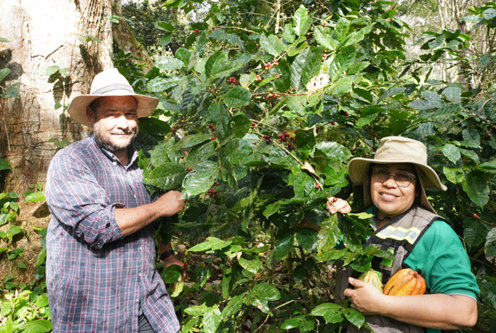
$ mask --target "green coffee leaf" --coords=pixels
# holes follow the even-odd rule
[[[146,182],[161,189],[166,190],[177,190],[181,185],[186,174],[185,168],[184,164],[177,163],[173,162],[164,162],[150,172],[146,178]]]
[[[28,195],[25,199],[26,202],[37,202],[44,201],[46,200],[45,195],[46,194],[42,191],[38,192],[35,192]]]
[[[239,257],[239,264],[245,269],[253,274],[256,274],[263,267],[261,261],[257,258],[259,257],[255,257],[252,259],[247,259],[243,257]]]
[[[332,51],[338,48],[338,44],[337,40],[333,38],[333,33],[331,29],[326,27],[318,26],[317,26],[314,31],[315,40],[316,40],[318,44],[322,46],[324,49]]]
[[[207,78],[213,77],[218,78],[228,77],[232,73],[239,69],[243,66],[246,59],[242,57],[235,59],[229,59],[227,52],[217,52],[210,56],[205,65],[205,71]]]
[[[10,170],[11,168],[9,161],[5,159],[1,158],[0,159],[0,171],[3,170]]]
[[[489,200],[489,195],[490,191],[488,183],[486,177],[484,173],[479,171],[473,170],[467,174],[465,179],[462,183],[462,188],[467,194],[471,200],[473,202],[482,208],[486,205]]]
[[[444,156],[448,158],[452,163],[456,164],[457,161],[461,158],[461,154],[458,148],[452,144],[445,144],[441,150],[443,152]]]
[[[182,78],[182,77],[178,76],[162,77],[158,76],[148,82],[147,85],[148,89],[152,92],[162,92],[168,89],[176,86],[181,82]]]
[[[321,224],[321,228],[318,233],[317,247],[319,255],[323,253],[323,252],[327,252],[335,247],[339,239],[340,233],[338,226],[337,220],[338,218],[336,213],[327,217]]]
[[[217,163],[210,161],[205,161],[194,167],[194,168],[185,178],[183,182],[183,188],[186,195],[191,196],[197,195],[205,192],[212,187],[218,176],[219,172]]]
[[[221,315],[220,310],[216,307],[218,306],[214,306],[214,307],[206,310],[203,316],[202,322],[204,331],[207,333],[216,333],[217,329],[221,322]]]
[[[46,72],[47,76],[50,76],[58,72],[60,68],[58,65],[54,65],[49,67],[46,69]]]
[[[339,42],[343,42],[343,40],[347,37],[350,26],[350,21],[343,17],[341,17],[338,21],[335,28],[334,32],[336,37]]]
[[[220,97],[226,106],[230,108],[237,108],[245,106],[251,103],[251,95],[250,91],[240,86],[237,86],[232,89],[228,90],[226,94],[221,95]]]
[[[327,323],[338,323],[343,321],[344,317],[343,313],[345,309],[341,305],[332,303],[323,303],[314,308],[310,313],[310,315],[315,316],[322,316]]]
[[[293,17],[293,21],[294,31],[297,35],[301,37],[306,35],[306,34],[310,28],[312,23],[312,16],[309,15],[307,10],[302,4],[297,11],[295,13]]]
[[[294,235],[292,234],[287,234],[282,237],[282,238],[278,240],[275,250],[274,255],[275,260],[280,260],[290,253],[293,248],[294,239]]]
[[[11,70],[8,68],[4,68],[0,70],[0,83],[3,80],[10,74]]]
[[[494,161],[485,162],[479,165],[478,164],[478,169],[485,172],[493,174],[496,174],[496,160],[492,160]],[[1,159],[0,162],[1,164]],[[1,171],[1,167],[0,169]]]
[[[353,81],[353,79],[348,77],[344,77],[339,79],[339,80],[335,82],[327,89],[327,93],[331,95],[336,96],[342,95],[350,91],[352,87]]]
[[[162,21],[158,21],[156,22],[155,23],[155,28],[159,30],[170,32],[172,32],[175,30],[172,24]]]
[[[222,312],[222,317],[225,322],[233,316],[236,315],[241,308],[243,304],[243,300],[245,299],[246,295],[246,293],[241,293],[243,294],[233,296],[231,300],[229,301],[225,307]]]
[[[496,228],[492,228],[489,232],[486,237],[485,248],[485,253],[486,257],[496,257]]]
[[[208,121],[215,126],[215,130],[222,136],[225,136],[229,127],[230,116],[228,111],[222,103],[216,103],[211,105],[207,111],[205,116]]]
[[[443,105],[442,101],[440,97],[436,92],[432,91],[422,91],[422,97],[426,100],[416,100],[410,103],[408,105],[414,109],[421,110],[429,110],[435,108],[441,108]]]
[[[455,103],[460,103],[461,101],[461,89],[458,87],[447,87],[447,88],[443,90],[443,94],[450,102]]]
[[[185,136],[183,139],[178,142],[172,147],[172,151],[176,151],[181,149],[188,148],[195,146],[211,139],[212,136],[209,134],[193,134],[191,135]]]
[[[474,148],[480,148],[480,142],[481,140],[479,132],[475,129],[465,129],[461,132],[464,140],[460,143],[464,146]]]
[[[45,262],[46,254],[46,248],[43,248],[40,252],[37,257],[36,263],[36,267],[39,267],[41,265]]]
[[[476,219],[469,218],[463,220],[464,229],[463,232],[464,239],[470,250],[479,247],[485,240],[488,233],[488,229],[483,223]]]
[[[310,250],[313,250],[317,248],[317,231],[311,228],[301,228],[296,234],[296,239],[298,243],[302,248]]]
[[[252,122],[243,114],[241,113],[231,118],[230,129],[230,134],[238,138],[243,138],[248,132],[251,127]]]
[[[443,172],[447,179],[454,184],[456,184],[460,183],[465,179],[465,175],[462,168],[451,168],[443,167]]]
[[[30,321],[18,326],[18,329],[24,333],[43,333],[51,331],[53,327],[50,321],[46,320],[37,320],[33,321]]]
[[[160,39],[160,45],[163,47],[167,46],[172,40],[172,33],[165,33]]]
[[[251,295],[255,296],[257,299],[265,301],[276,301],[280,299],[281,295],[279,291],[276,287],[272,285],[267,283],[262,283],[264,284],[258,284],[254,286],[251,292]]]
[[[329,73],[332,83],[355,62],[356,50],[354,46],[349,46],[344,48],[334,57],[329,66]]]
[[[347,308],[344,312],[344,314],[347,320],[354,325],[355,325],[359,330],[365,322],[365,317],[360,312],[356,310],[351,308]]]
[[[184,67],[184,63],[180,60],[172,57],[159,57],[155,62],[155,66],[160,69],[166,71],[168,71],[180,69]]]
[[[283,43],[277,36],[273,35],[271,35],[267,38],[265,34],[261,34],[260,39],[260,47],[266,52],[274,56],[279,56],[285,49],[285,47]]]
[[[298,55],[293,62],[291,66],[291,85],[295,91],[299,91],[300,89],[300,83],[302,75],[303,72],[306,65],[307,59],[308,58],[310,53],[310,49],[307,48],[299,54]]]

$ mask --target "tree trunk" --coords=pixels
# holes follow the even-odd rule
[[[8,68],[12,71],[2,83],[3,89],[20,82],[19,95],[13,98],[5,98],[0,101],[0,157],[8,160],[12,166],[10,171],[0,173],[0,192],[15,191],[20,197],[30,186],[38,183],[45,184],[48,164],[59,147],[49,139],[65,140],[72,142],[79,140],[88,133],[89,129],[73,121],[65,110],[74,96],[89,93],[91,82],[96,74],[112,66],[112,28],[110,20],[111,12],[111,0],[0,0],[0,36],[10,42],[0,42],[0,69]],[[14,223],[22,225],[26,233],[24,237],[14,238],[9,244],[1,244],[5,241],[0,238],[0,247],[24,248],[23,258],[16,260],[15,265],[2,257],[0,264],[0,278],[3,282],[6,274],[13,274],[17,282],[27,282],[33,279],[36,259],[41,249],[40,238],[33,230],[32,225],[43,227],[48,226],[49,214],[46,204],[35,203],[27,204],[21,199],[20,216]],[[47,68],[59,65],[60,71],[47,76]],[[27,269],[17,269],[18,260],[22,261]],[[8,225],[2,225],[0,229],[5,232]]]
[[[111,66],[112,42],[112,28],[109,19],[111,12],[110,0],[10,0],[0,2],[0,12],[4,14],[0,23],[0,37],[8,39],[9,43],[0,43],[0,68],[10,67],[11,72],[4,82],[7,87],[18,82],[22,82],[19,97],[6,99],[1,102],[3,121],[0,132],[0,156],[8,160],[13,169],[0,177],[0,190],[22,193],[27,190],[29,185],[45,182],[47,167],[57,148],[56,144],[47,140],[54,138],[71,142],[80,139],[88,129],[71,120],[65,111],[73,95],[88,93],[92,78],[99,72]],[[49,77],[47,73],[47,68],[55,65],[68,70],[65,74],[56,73]]]

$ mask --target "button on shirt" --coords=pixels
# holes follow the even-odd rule
[[[127,166],[122,165],[114,155],[98,146],[92,135],[59,151],[52,160],[49,167],[46,189],[46,199],[52,215],[47,234],[47,251],[46,276],[52,324],[55,332],[138,332],[138,315],[140,311],[146,316],[155,332],[177,332],[180,327],[172,304],[163,282],[155,268],[156,249],[153,236],[157,225],[151,224],[128,236],[124,237],[115,220],[115,209],[136,207],[150,202],[150,197],[143,183],[141,170],[136,165],[137,153],[134,148],[129,150],[130,162]]]

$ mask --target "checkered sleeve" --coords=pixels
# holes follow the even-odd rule
[[[65,225],[70,233],[87,243],[91,247],[99,250],[107,243],[124,238],[115,218],[115,208],[120,208],[125,206],[119,203],[111,203],[110,199],[95,177],[90,164],[69,153],[61,151],[54,158],[48,171],[46,191],[46,199],[51,211],[61,223]]]

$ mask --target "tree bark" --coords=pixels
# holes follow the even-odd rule
[[[10,0],[0,2],[0,12],[5,14],[0,21],[0,36],[12,42],[0,43],[0,68],[10,67],[11,72],[4,82],[6,86],[21,82],[20,93],[17,98],[4,99],[1,104],[5,123],[0,132],[0,155],[11,163],[12,170],[0,176],[0,190],[22,193],[27,190],[29,185],[45,182],[47,167],[57,149],[57,145],[47,141],[52,138],[73,142],[83,137],[88,129],[73,121],[65,110],[73,96],[89,92],[91,81],[95,74],[111,66],[112,43],[111,10],[111,0]],[[54,65],[68,69],[67,73],[48,76],[46,69]],[[54,105],[63,105],[56,109]]]
[[[59,147],[49,139],[54,138],[71,142],[79,140],[89,132],[88,128],[73,121],[65,110],[74,96],[89,93],[91,83],[94,76],[103,70],[112,66],[112,51],[111,0],[0,0],[0,36],[11,42],[0,42],[0,69],[8,68],[12,71],[2,83],[3,89],[20,82],[19,95],[14,98],[5,98],[0,101],[0,157],[9,160],[12,170],[0,172],[0,192],[16,191],[20,197],[30,186],[38,183],[45,184],[48,165]],[[0,247],[24,248],[23,257],[10,264],[4,254],[0,262],[0,278],[2,282],[7,274],[13,274],[17,282],[27,282],[33,279],[36,259],[41,249],[40,237],[31,226],[48,227],[49,214],[46,204],[36,203],[27,204],[21,199],[19,216],[14,223],[22,226],[26,232],[23,237],[15,237],[11,243],[5,244],[0,238]],[[51,76],[47,76],[47,68],[55,65],[68,71],[60,71]],[[28,268],[22,269],[16,268],[20,260]],[[1,231],[6,231],[7,225],[0,226]]]

